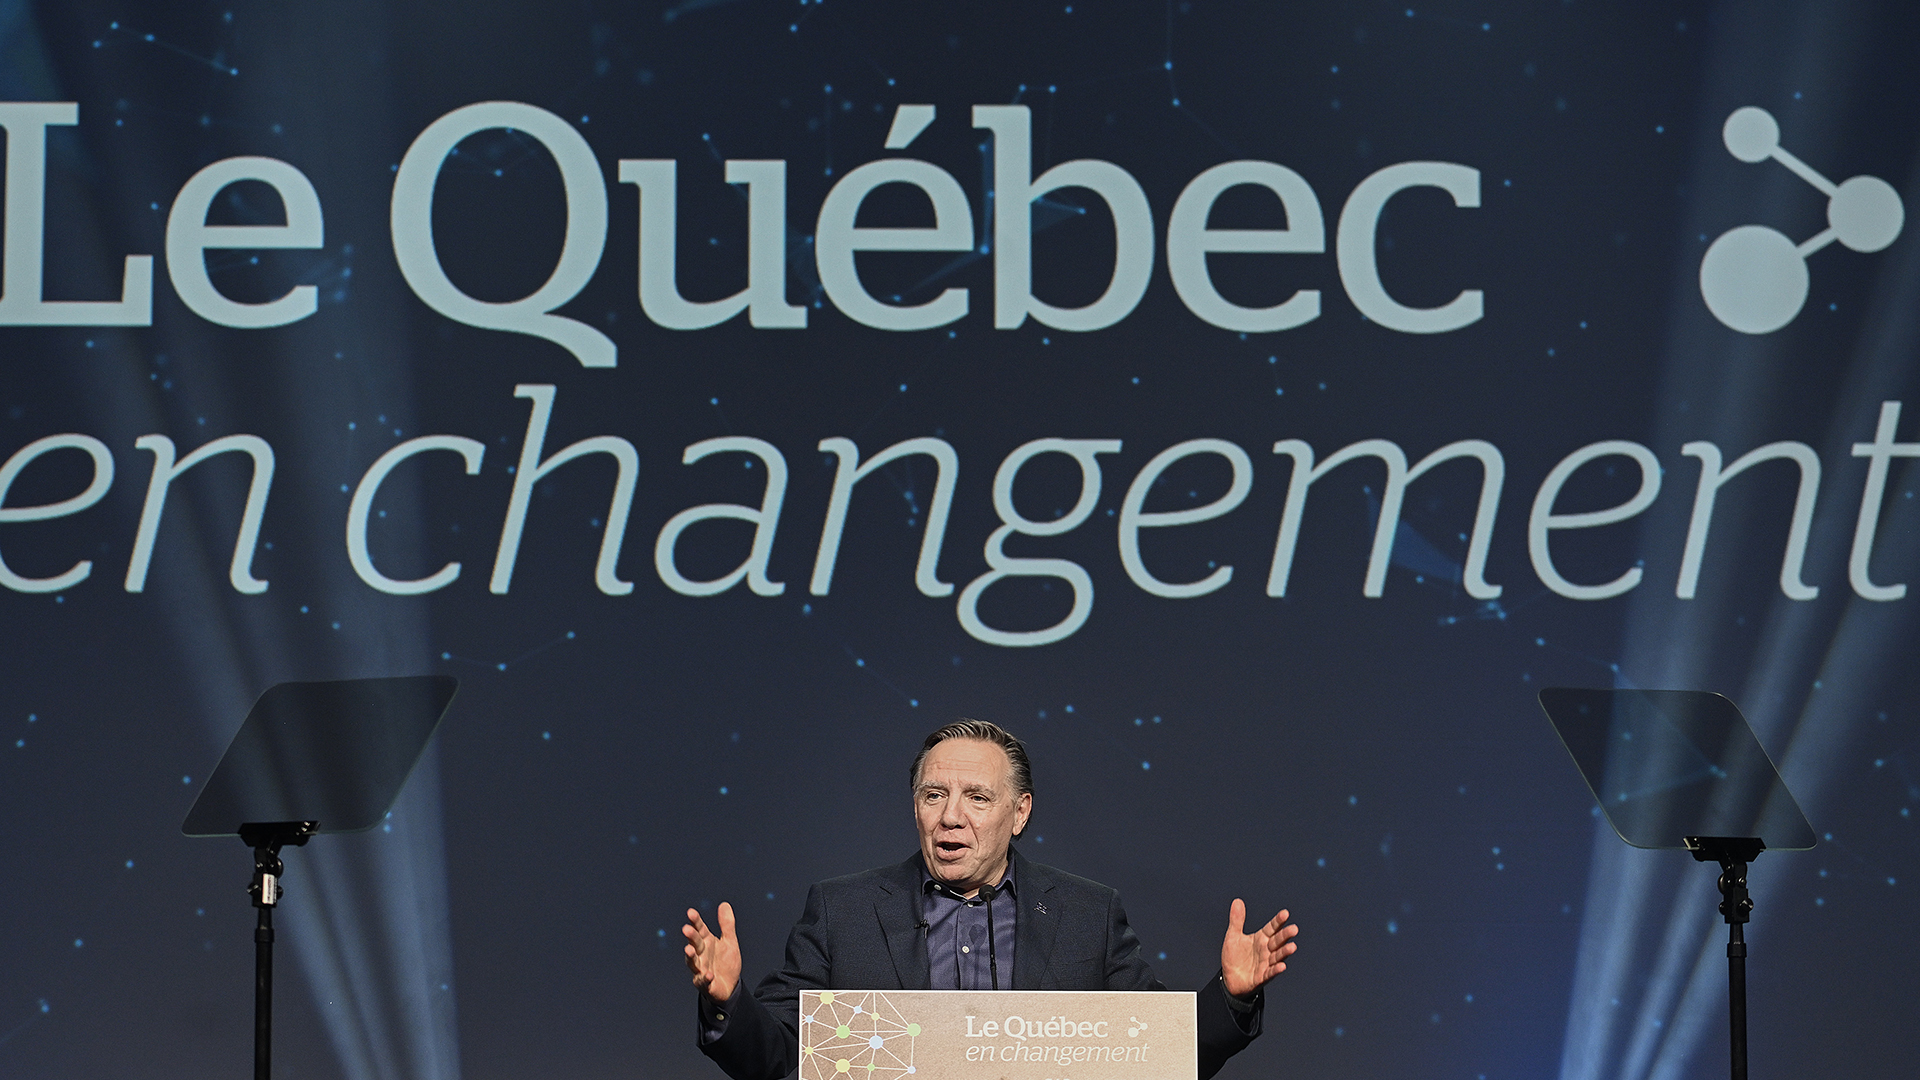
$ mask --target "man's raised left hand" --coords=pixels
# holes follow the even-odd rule
[[[1222,977],[1226,991],[1235,997],[1248,998],[1267,982],[1286,969],[1285,959],[1296,951],[1297,946],[1292,940],[1298,933],[1298,927],[1288,923],[1289,911],[1282,909],[1267,924],[1250,933],[1243,932],[1246,916],[1246,907],[1242,899],[1232,900],[1226,933],[1221,952]]]

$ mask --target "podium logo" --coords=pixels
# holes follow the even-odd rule
[[[884,994],[876,992],[843,993],[828,990],[819,992],[817,1009],[802,1016],[800,1080],[901,1080],[917,1072],[914,1060],[915,1043],[922,1030],[920,1023],[908,1021]]]
[[[1700,289],[1708,309],[1723,324],[1744,334],[1767,334],[1786,326],[1797,316],[1809,295],[1808,257],[1836,240],[1853,251],[1867,253],[1884,249],[1898,237],[1904,224],[1904,207],[1898,192],[1887,182],[1875,176],[1857,175],[1837,185],[1780,146],[1778,121],[1765,109],[1749,106],[1731,112],[1723,126],[1723,141],[1728,151],[1741,162],[1758,163],[1771,157],[1827,197],[1828,228],[1797,245],[1780,231],[1761,225],[1741,225],[1719,236],[1707,250],[1700,267]]]

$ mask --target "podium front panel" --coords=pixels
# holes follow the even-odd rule
[[[800,1080],[1191,1080],[1197,1077],[1196,995],[1192,992],[807,990],[800,997]]]

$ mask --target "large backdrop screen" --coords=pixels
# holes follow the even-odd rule
[[[1726,965],[1712,868],[1615,838],[1535,700],[1542,686],[1715,689],[1740,703],[1822,839],[1755,862],[1750,999],[1756,1075],[1910,1076],[1915,934],[1920,436],[1920,24],[1904,3],[1213,3],[1152,0],[230,4],[0,3],[0,123],[6,138],[0,400],[0,1073],[50,1077],[200,1077],[245,1069],[251,1032],[249,856],[238,841],[184,838],[179,825],[256,695],[280,681],[447,673],[461,691],[399,803],[380,828],[288,850],[275,1065],[286,1078],[718,1077],[698,1051],[678,928],[687,906],[736,905],[749,979],[774,966],[809,882],[900,859],[914,849],[905,766],[925,732],[961,714],[1000,721],[1030,743],[1037,791],[1027,855],[1118,887],[1158,974],[1191,989],[1212,976],[1229,900],[1295,912],[1303,948],[1269,993],[1266,1034],[1226,1076],[1669,1079],[1725,1068]]]

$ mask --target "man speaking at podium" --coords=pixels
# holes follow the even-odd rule
[[[998,989],[1142,991],[1167,989],[1151,972],[1114,889],[1028,860],[1010,843],[1024,828],[1032,809],[1031,771],[1025,748],[1012,734],[990,722],[963,719],[929,734],[910,768],[912,800],[921,849],[904,863],[814,884],[788,941],[784,963],[751,993],[742,989],[742,963],[731,905],[719,904],[716,935],[695,910],[689,909],[685,953],[698,992],[699,1048],[735,1080],[776,1080],[797,1071],[797,1000],[802,989]],[[1244,932],[1245,904],[1234,899],[1221,952],[1221,972],[1197,995],[1198,1077],[1205,1080],[1261,1032],[1265,983],[1285,969],[1297,930],[1284,909],[1252,934]]]

